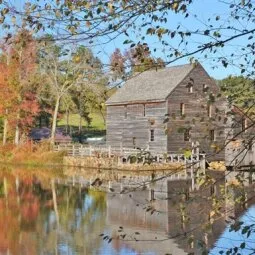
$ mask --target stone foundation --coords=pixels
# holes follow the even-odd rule
[[[109,158],[87,157],[79,157],[65,156],[63,162],[65,166],[79,167],[86,168],[108,169],[130,170],[174,170],[178,171],[185,168],[184,167],[181,163],[155,163],[148,165],[149,164],[142,165],[144,164],[135,164],[137,163],[132,164],[128,163],[120,163],[117,157]]]

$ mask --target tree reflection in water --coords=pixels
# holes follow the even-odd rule
[[[143,189],[125,194],[117,194],[108,188],[106,192],[84,187],[79,181],[75,185],[66,181],[69,177],[53,171],[26,170],[0,171],[0,254],[24,255],[45,254],[68,254],[72,255],[81,254],[111,255],[144,254],[150,255],[171,253],[180,255],[192,252],[199,254],[199,245],[203,245],[206,250],[218,251],[217,246],[228,245],[224,239],[229,238],[226,220],[227,216],[221,212],[227,212],[230,207],[231,216],[242,217],[245,208],[233,207],[232,200],[223,200],[221,206],[212,203],[212,197],[217,195],[221,189],[225,189],[225,179],[212,189],[210,185],[203,189],[190,192],[190,181],[165,181],[167,192],[156,192],[161,186],[160,182],[154,185],[153,200],[151,190]],[[105,172],[98,175],[89,171],[86,179],[91,179],[91,174],[95,178],[109,179]],[[210,218],[215,213],[225,216],[214,222]],[[252,187],[246,192],[248,199],[254,197],[254,191]],[[98,236],[102,233],[113,238],[110,242]],[[253,198],[249,203],[245,203],[245,207],[251,206],[255,202]],[[123,241],[119,236],[124,233],[128,236]],[[244,190],[241,186],[238,193],[243,194]],[[153,207],[156,211],[147,210],[149,206]],[[228,188],[231,193],[231,184]],[[165,242],[159,242],[162,238]],[[206,224],[212,222],[210,226]],[[192,235],[194,240],[190,240]],[[214,211],[218,208],[219,212]]]
[[[54,179],[47,179],[42,180],[32,175],[21,176],[9,173],[1,174],[0,185],[0,254],[76,254],[88,254],[97,247],[100,247],[102,240],[98,238],[98,234],[103,231],[105,224],[105,215],[106,201],[104,192],[97,192],[78,186],[60,185],[55,183]]]

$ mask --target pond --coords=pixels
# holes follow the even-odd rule
[[[229,219],[241,219],[244,223],[251,224],[255,223],[255,210],[253,196],[254,187],[250,185],[236,191],[231,190],[237,199],[239,194],[246,194],[247,201],[241,205],[235,205],[230,197],[224,200],[224,206],[220,205],[217,213],[215,203],[222,201],[215,199],[226,186],[226,178],[220,174],[215,185],[207,185],[202,188],[198,185],[199,179],[194,180],[178,178],[161,178],[156,182],[151,182],[151,174],[118,173],[114,171],[102,172],[104,171],[66,169],[58,171],[54,169],[43,170],[35,169],[3,169],[0,173],[0,254],[20,254],[24,255],[43,254],[64,254],[68,255],[83,254],[110,255],[143,254],[149,255],[160,254],[187,254],[191,252],[198,255],[207,250],[211,254],[220,254],[220,252],[242,244],[246,239],[247,243],[243,250],[243,254],[247,254],[255,248],[255,239],[254,232],[250,233],[249,238],[245,238],[241,229],[229,232]]]

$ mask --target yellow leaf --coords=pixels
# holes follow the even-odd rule
[[[210,218],[211,218],[215,215],[215,211],[211,211],[210,214]]]
[[[14,16],[12,16],[11,22],[14,24],[16,24],[16,17]]]
[[[173,2],[172,8],[177,11],[179,6],[179,5],[176,1],[174,4]]]

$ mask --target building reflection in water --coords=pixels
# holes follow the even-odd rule
[[[233,174],[228,174],[226,179],[222,173],[215,173],[213,177],[218,180],[215,184],[204,187],[192,189],[192,180],[170,180],[157,184],[152,187],[153,191],[149,190],[138,191],[116,196],[116,195],[107,194],[107,217],[106,224],[113,229],[113,233],[116,237],[123,233],[126,234],[124,243],[138,251],[143,252],[155,252],[155,254],[163,254],[167,253],[178,254],[185,254],[190,253],[199,254],[203,251],[208,251],[214,248],[220,238],[228,229],[226,220],[229,220],[229,216],[238,218],[242,216],[249,207],[255,203],[254,196],[254,187],[247,185],[248,179],[245,183],[244,187],[237,187],[231,183],[234,178]],[[249,202],[243,203],[235,204],[234,200],[240,200],[242,197]],[[120,247],[121,241],[117,239],[116,247]],[[119,226],[123,227],[123,232],[120,233]],[[166,189],[161,189],[164,184]],[[134,233],[139,231],[139,236]],[[219,242],[224,246],[224,241]],[[225,196],[221,195],[225,192],[227,192]],[[215,208],[219,209],[216,213]],[[216,204],[219,199],[219,205]],[[153,208],[155,210],[152,215]],[[136,239],[140,241],[133,241]]]
[[[251,184],[244,187],[235,187],[232,174],[227,175],[227,180],[222,174],[218,174],[216,184],[200,188],[197,185],[193,186],[191,180],[166,180],[149,185],[149,189],[143,189],[125,194],[116,194],[116,192],[105,192],[83,186],[83,182],[76,184],[65,181],[66,177],[57,178],[44,176],[40,177],[28,173],[4,172],[0,174],[0,254],[26,255],[41,254],[94,254],[98,255],[115,254],[163,254],[170,253],[179,255],[191,252],[198,254],[203,248],[208,250],[217,251],[217,246],[229,246],[224,239],[228,238],[233,240],[236,236],[229,236],[226,220],[231,216],[247,219],[247,212],[250,217],[254,210],[250,206],[255,203],[254,198],[254,188]],[[218,207],[220,215],[217,220],[214,214],[217,203],[212,198],[219,198],[223,189],[229,193],[228,199],[222,199]],[[102,232],[113,238],[111,243],[99,236]],[[242,201],[239,205],[235,205],[234,200]],[[123,242],[119,235],[126,235]]]

